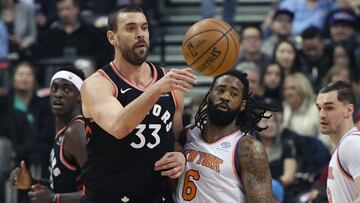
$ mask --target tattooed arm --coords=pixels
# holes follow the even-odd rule
[[[245,194],[249,203],[271,203],[278,202],[273,198],[272,191],[271,175],[268,164],[267,155],[264,146],[257,140],[252,137],[248,136],[239,142],[237,150],[238,160],[238,164],[242,182],[245,190]]]

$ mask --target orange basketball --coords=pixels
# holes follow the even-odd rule
[[[192,25],[187,31],[184,37],[182,45],[185,61],[188,66],[204,75],[211,76],[216,76],[226,72],[234,66],[238,59],[240,49],[239,38],[235,30],[228,24],[224,21],[217,19],[210,18],[208,19],[201,20]]]

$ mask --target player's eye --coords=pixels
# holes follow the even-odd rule
[[[136,30],[136,27],[132,25],[130,26],[128,26],[127,29],[129,32],[132,32]]]
[[[71,92],[71,88],[67,87],[65,87],[64,90],[65,93],[67,93]]]

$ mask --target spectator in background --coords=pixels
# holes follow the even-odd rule
[[[223,19],[232,26],[236,25],[235,24],[234,17],[236,8],[237,0],[224,0],[223,15]],[[202,9],[202,14],[203,18],[213,18],[215,15],[215,0],[202,0],[202,6],[201,11]]]
[[[312,26],[305,29],[301,35],[302,39],[302,46],[303,48],[301,54],[301,63],[306,74],[310,80],[316,92],[320,89],[322,80],[329,70],[332,62],[329,56],[325,52],[325,46],[322,35],[322,31],[318,28],[314,26]]]
[[[349,70],[346,68],[342,68],[344,67],[337,65],[333,65],[327,74],[323,79],[322,87],[332,82],[338,81],[342,81],[347,83],[349,84],[351,83],[350,74]]]
[[[294,13],[286,9],[280,9],[276,10],[272,18],[271,28],[272,32],[272,35],[265,39],[262,46],[262,51],[266,54],[272,57],[274,47],[279,41],[286,40],[291,40],[291,34],[292,22],[294,18]]]
[[[334,45],[331,55],[332,60],[332,64],[335,66],[339,66],[343,68],[348,70],[350,74],[351,78],[351,82],[358,82],[359,80],[359,71],[355,64],[355,60],[354,56],[353,51],[346,47],[343,43],[339,43],[339,44]]]
[[[314,137],[319,135],[319,122],[317,118],[317,109],[315,103],[314,105],[315,94],[310,82],[306,76],[302,73],[296,73],[288,75],[285,79],[283,90],[284,101],[283,105],[284,109],[284,114],[283,127],[287,128],[301,135],[312,136]]]
[[[30,48],[35,42],[37,36],[37,32],[35,18],[35,9],[31,5],[24,3],[19,2],[16,0],[8,0],[3,2],[2,6],[3,6],[2,14],[1,18],[4,22],[6,24],[9,38],[9,52],[14,53],[20,57],[31,57]]]
[[[273,54],[273,61],[277,62],[284,70],[285,75],[287,75],[291,73],[297,72],[301,70],[300,59],[298,52],[293,42],[286,40],[276,43]]]
[[[303,31],[305,29],[310,26],[315,26],[322,29],[327,15],[331,8],[332,8],[333,4],[331,0],[283,0],[279,7],[287,9],[293,12],[295,17],[293,22],[292,31],[292,35],[300,35]]]
[[[354,13],[348,10],[339,9],[332,12],[329,16],[328,25],[329,23],[330,38],[327,42],[327,50],[331,51],[335,49],[333,48],[340,43],[348,50],[351,50],[350,55],[354,55],[355,59],[354,63],[357,70],[359,73],[360,57],[360,42],[357,38],[355,28],[358,22]]]
[[[50,28],[40,33],[38,40],[37,54],[41,58],[63,58],[72,61],[79,57],[88,57],[93,58],[96,62],[96,66],[98,67],[106,63],[112,55],[112,51],[110,46],[107,42],[105,33],[98,29],[81,21],[79,17],[80,8],[78,0],[57,0],[56,4],[59,20],[54,22],[50,27]]]
[[[356,17],[354,13],[350,11],[341,9],[339,9],[334,11],[329,15],[329,19],[328,21],[330,28],[330,44],[338,43],[343,42],[347,42],[350,47],[354,41],[355,43],[355,27],[357,22]],[[354,45],[357,46],[357,44]]]
[[[56,1],[42,0],[33,0],[34,2],[35,9],[36,13],[36,23],[38,28],[41,29],[45,29],[55,21],[57,17],[56,12]]]
[[[251,25],[250,25],[243,28],[240,34],[240,40],[242,45],[241,47],[240,54],[239,63],[241,63],[245,61],[250,61],[256,63],[262,71],[265,67],[266,67],[270,60],[270,57],[266,54],[261,51],[262,41],[262,32],[259,26]]]
[[[360,2],[357,0],[336,0],[335,6],[334,7],[336,8],[348,10],[352,11],[358,16],[360,15],[359,4]]]
[[[3,21],[0,20],[0,60],[2,59],[6,59],[8,55],[9,44],[9,40],[6,26],[3,22]],[[0,10],[0,15],[1,13],[1,8]]]
[[[263,131],[259,132],[259,139],[264,145],[266,149],[268,157],[269,165],[271,172],[273,178],[280,181],[285,187],[291,185],[295,179],[295,175],[297,167],[297,163],[295,158],[296,152],[294,143],[287,140],[282,137],[282,133],[281,126],[282,122],[281,117],[278,112],[274,112],[268,111],[266,115],[271,115],[270,119],[262,119],[259,124],[260,127],[267,127],[267,129]]]
[[[255,100],[258,101],[260,101],[262,97],[262,89],[260,86],[260,79],[261,71],[259,67],[253,62],[245,62],[238,64],[235,69],[242,72],[246,73],[246,79],[248,80],[249,84],[249,89],[250,97]]]
[[[265,69],[261,77],[260,85],[263,89],[263,99],[269,99],[274,100],[281,103],[283,99],[282,94],[282,89],[285,77],[284,70],[278,63],[274,62],[271,62]]]
[[[15,162],[23,159],[25,160],[29,160],[29,155],[33,153],[34,147],[34,136],[35,134],[26,117],[26,114],[18,110],[13,108],[6,96],[1,96],[0,99],[0,166],[0,202],[5,202],[5,187],[9,187],[5,183],[10,172]],[[19,202],[28,200],[27,196],[25,192],[20,192],[18,198]]]
[[[359,104],[360,92],[360,67],[356,64],[354,56],[354,53],[350,48],[346,47],[346,43],[339,43],[334,45],[332,52],[333,65],[335,66],[339,66],[343,69],[348,71],[350,75],[350,83],[352,87],[357,99],[356,100],[357,104]],[[355,59],[358,60],[360,59]]]
[[[25,114],[27,119],[34,131],[34,136],[30,138],[17,141],[23,143],[23,145],[14,142],[14,147],[22,150],[19,153],[20,158],[23,156],[30,156],[30,160],[28,160],[34,170],[33,173],[36,176],[48,176],[48,171],[47,169],[51,145],[53,137],[51,135],[55,132],[49,99],[47,96],[40,96],[36,94],[36,80],[32,64],[25,62],[19,64],[15,67],[13,79],[13,86],[8,95],[8,100],[11,107]],[[30,154],[25,150],[34,150],[34,153]],[[30,143],[37,143],[35,145]],[[20,153],[24,150],[23,154]]]

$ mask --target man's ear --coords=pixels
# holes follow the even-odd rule
[[[352,104],[347,104],[346,107],[345,118],[349,118],[352,117],[354,110],[354,105]]]
[[[115,36],[115,33],[114,32],[109,30],[110,31],[107,31],[106,35],[108,40],[110,43],[111,44],[114,46],[118,44],[117,43]]]
[[[243,100],[240,106],[240,111],[243,111],[245,109],[247,102],[247,100]]]

